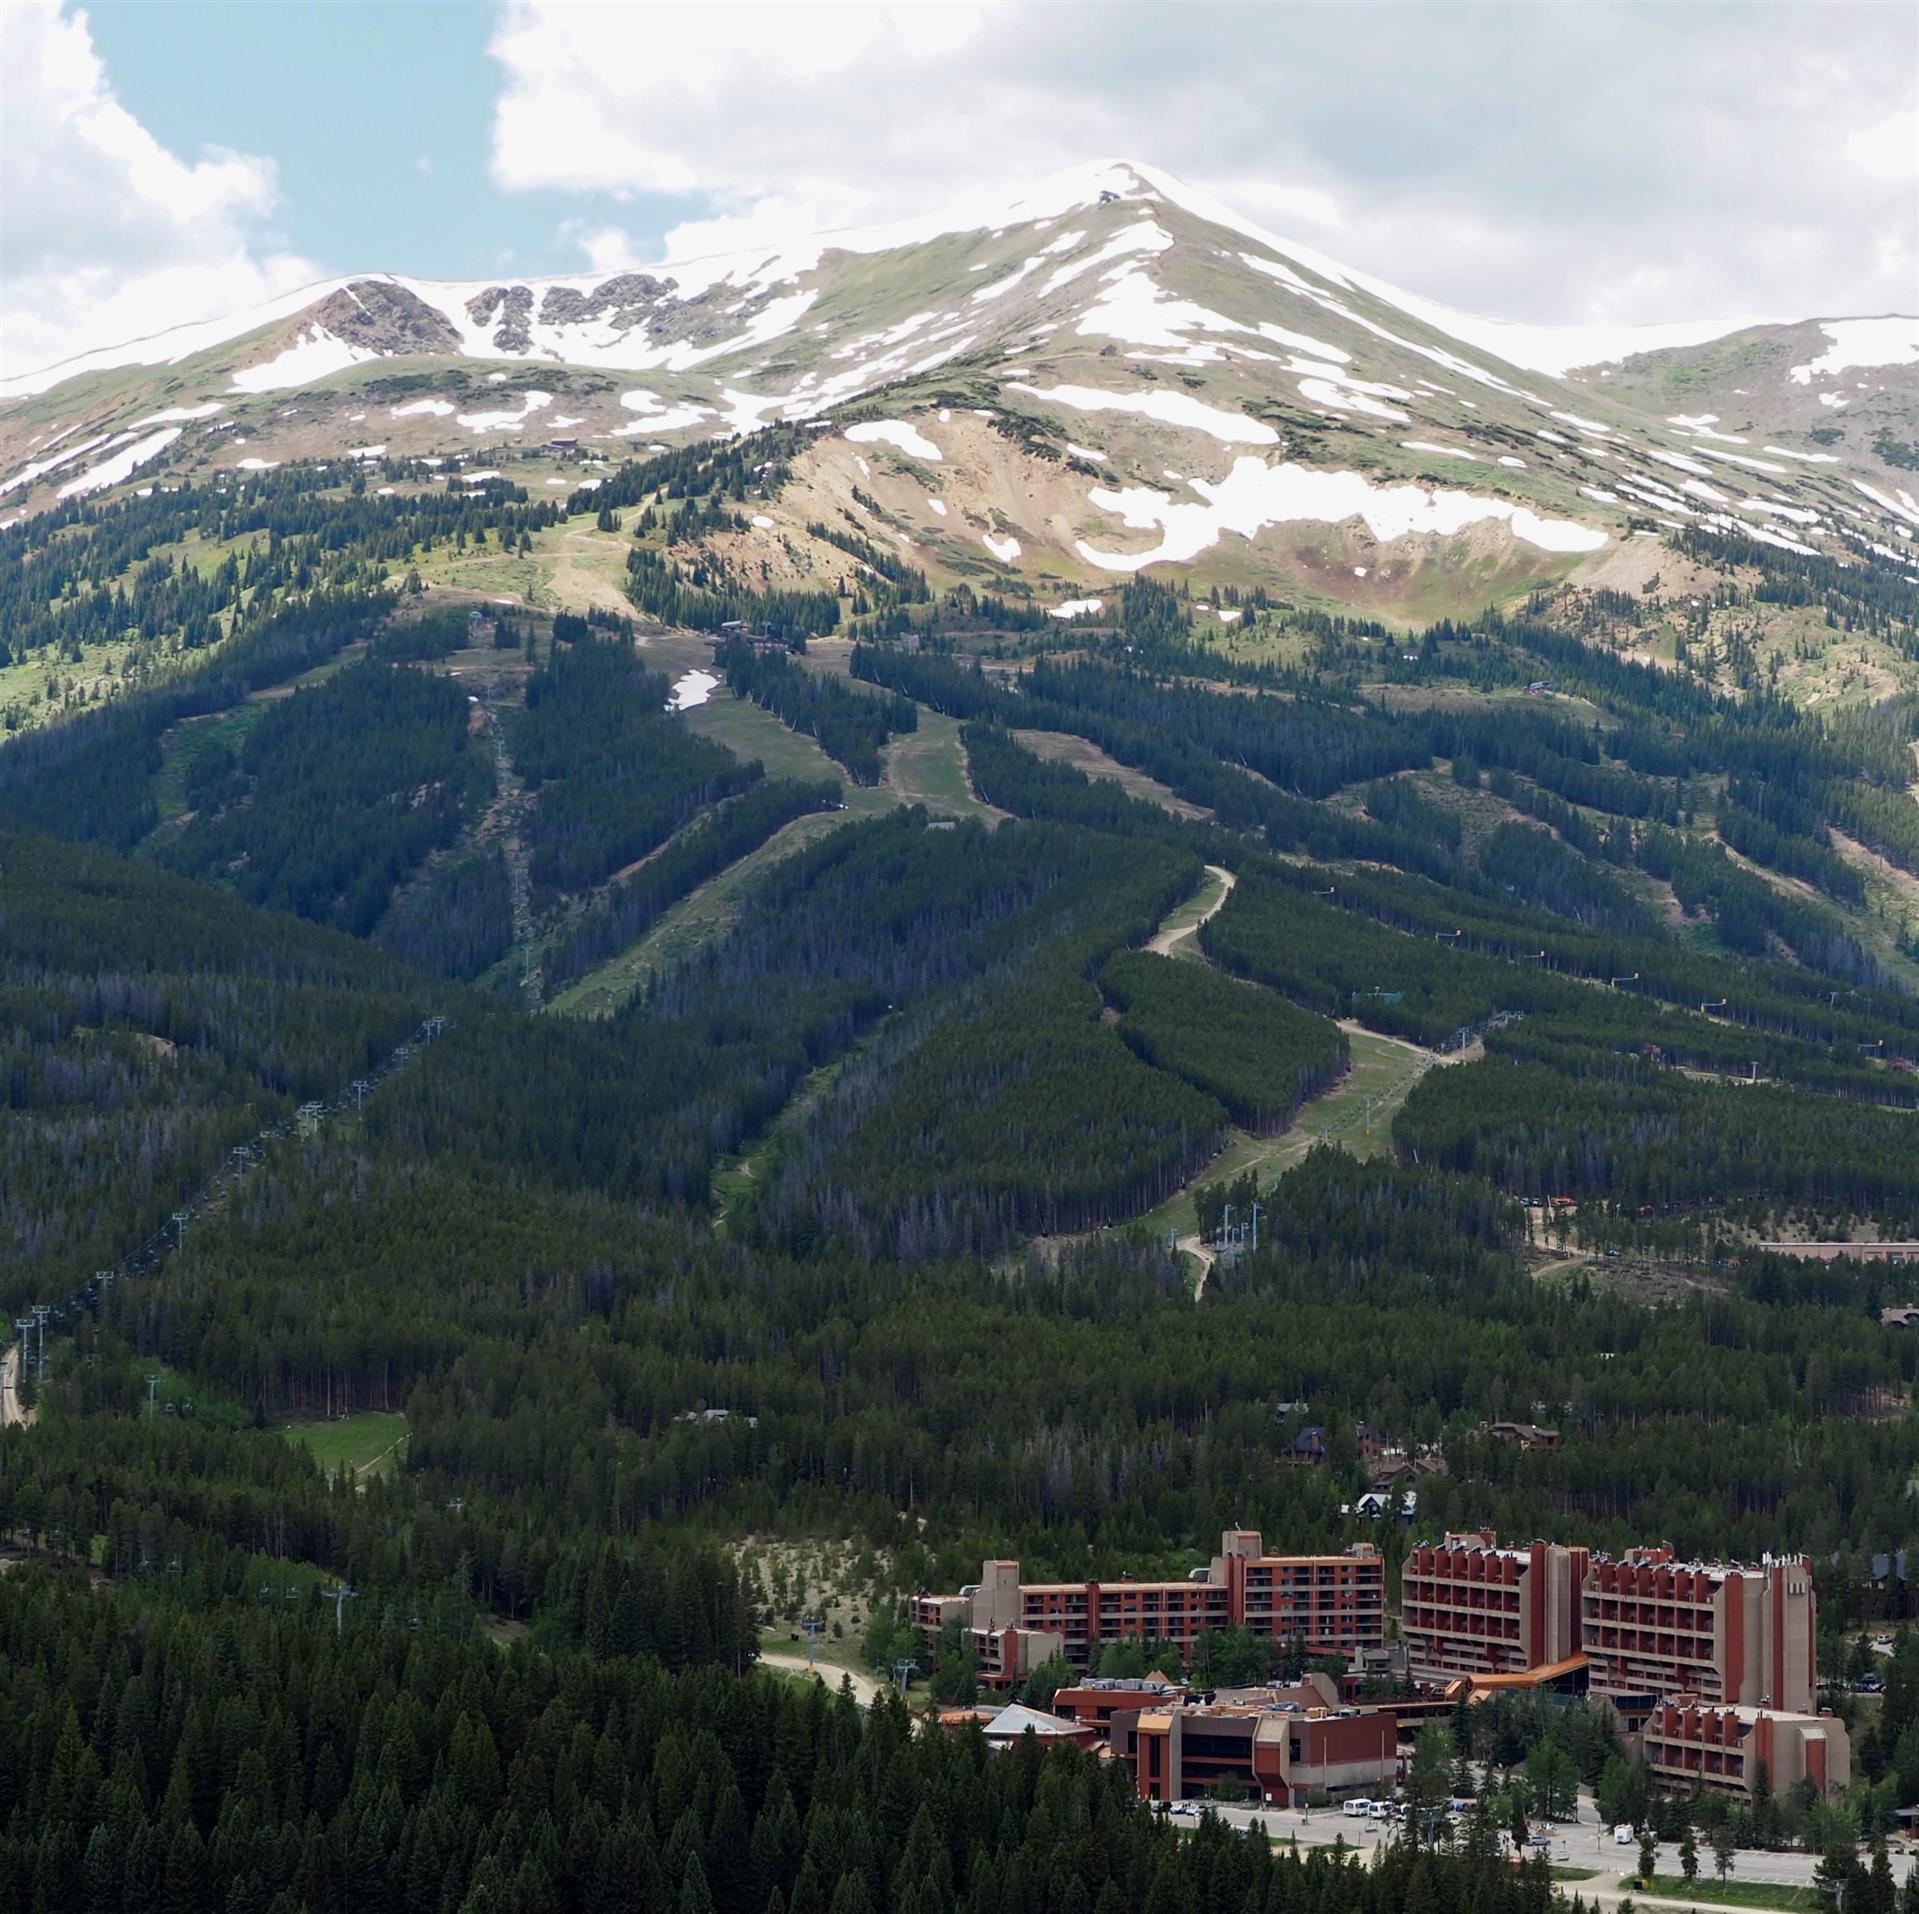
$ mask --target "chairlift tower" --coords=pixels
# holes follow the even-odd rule
[[[807,1638],[807,1656],[809,1669],[813,1667],[816,1661],[817,1645],[821,1628],[821,1624],[818,1618],[809,1616],[804,1619],[803,1624]]]
[[[355,1597],[357,1593],[343,1584],[336,1584],[321,1591],[323,1600],[331,1600],[335,1604],[336,1618],[336,1635],[343,1632],[344,1602]]]
[[[150,1419],[156,1412],[156,1398],[157,1386],[161,1378],[158,1373],[148,1373],[145,1378],[148,1395],[147,1414]]]

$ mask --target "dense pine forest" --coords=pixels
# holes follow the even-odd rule
[[[707,547],[785,476],[805,435],[787,427],[639,463],[561,508],[494,487],[381,498],[360,471],[307,467],[58,511],[0,534],[0,641],[47,676],[0,751],[0,1303],[47,1319],[20,1339],[20,1409],[0,1434],[0,1889],[23,1908],[613,1910],[949,1914],[1002,1909],[1544,1912],[1557,1889],[1540,1869],[1498,1866],[1484,1816],[1450,1855],[1394,1849],[1372,1869],[1149,1815],[1113,1764],[919,1731],[896,1697],[867,1708],[752,1666],[804,1620],[759,1553],[831,1544],[861,1562],[881,1675],[905,1595],[968,1582],[988,1556],[1061,1580],[1184,1572],[1236,1524],[1300,1551],[1377,1541],[1392,1571],[1415,1538],[1469,1525],[1613,1548],[1658,1539],[1699,1557],[1813,1556],[1829,1675],[1912,1600],[1880,1562],[1919,1557],[1919,1333],[1881,1318],[1919,1295],[1909,1264],[1775,1255],[1770,1240],[1919,1238],[1919,953],[1898,878],[1919,868],[1909,699],[1822,716],[1623,658],[1523,605],[1382,646],[1383,629],[1256,605],[1288,641],[1257,663],[1208,643],[1178,582],[1132,581],[1090,630],[831,540],[847,575],[793,590],[726,570]],[[621,541],[631,615],[488,607],[420,586],[437,553],[522,548],[571,512]],[[1907,1633],[1856,1727],[1846,1825],[1868,1839],[1919,1798],[1919,1638]],[[1910,630],[1915,595],[1753,547],[1754,586]],[[1362,1428],[1421,1460],[1416,1528],[1359,1519]],[[59,688],[70,647],[123,646],[111,694]],[[672,675],[722,625],[712,709],[681,706]],[[1501,1711],[1502,1767],[1574,1731]],[[1488,1434],[1502,1420],[1550,1423],[1560,1446],[1527,1451]],[[1258,1248],[1218,1243],[1226,1203],[1262,1212]],[[1323,1467],[1281,1461],[1308,1423],[1328,1433]]]

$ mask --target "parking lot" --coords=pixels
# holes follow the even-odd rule
[[[1550,1836],[1548,1858],[1554,1867],[1594,1870],[1594,1880],[1567,1884],[1569,1889],[1591,1899],[1612,1900],[1632,1891],[1618,1886],[1620,1877],[1638,1868],[1638,1844],[1620,1845],[1611,1828],[1600,1823],[1591,1797],[1582,1790],[1577,1823],[1537,1824],[1535,1831]],[[1393,1836],[1394,1824],[1349,1817],[1336,1807],[1302,1811],[1272,1807],[1226,1807],[1219,1810],[1223,1819],[1237,1828],[1260,1822],[1273,1839],[1328,1846],[1340,1842],[1368,1857]],[[1810,1887],[1818,1857],[1809,1853],[1741,1850],[1736,1857],[1730,1881],[1797,1887]],[[1904,1844],[1895,1842],[1892,1863],[1895,1880],[1902,1882],[1919,1866],[1919,1858]],[[1660,1844],[1655,1873],[1676,1877],[1682,1873],[1676,1843]],[[1716,1881],[1710,1849],[1700,1842],[1701,1883]]]

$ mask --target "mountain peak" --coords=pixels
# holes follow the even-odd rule
[[[837,562],[805,544],[807,524],[850,517],[863,537],[927,553],[970,517],[966,565],[1033,565],[1085,587],[1098,572],[1188,561],[1230,536],[1271,545],[1275,578],[1303,562],[1299,536],[1282,552],[1275,525],[1359,521],[1376,542],[1469,535],[1530,566],[1696,525],[1775,545],[1904,559],[1919,514],[1895,460],[1919,433],[1908,377],[1884,369],[1916,352],[1899,324],[1838,322],[1740,330],[1728,347],[1720,324],[1626,329],[1530,327],[1461,314],[1270,232],[1150,161],[1098,157],[1014,191],[985,190],[904,221],[612,273],[442,282],[383,272],[335,278],[251,312],[139,341],[13,384],[0,423],[0,487],[32,507],[167,466],[235,470],[342,453],[394,462],[391,479],[417,481],[464,456],[538,487],[574,488],[580,460],[620,459],[775,424],[825,426],[854,401],[885,392],[886,442],[920,463],[882,484],[891,453],[844,452],[792,533],[770,512],[766,529],[789,555],[737,554],[753,566]],[[1394,571],[1358,547],[1313,584],[1318,595],[1379,605]],[[958,493],[941,497],[925,470],[943,440]]]

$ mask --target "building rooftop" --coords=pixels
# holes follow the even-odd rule
[[[1695,1695],[1683,1693],[1664,1697],[1661,1703],[1681,1710],[1719,1717],[1731,1716],[1747,1726],[1766,1719],[1818,1722],[1831,1719],[1830,1714],[1791,1709],[1781,1709],[1758,1705],[1712,1702]]]
[[[1029,1730],[1042,1739],[1064,1736],[1077,1739],[1083,1732],[1079,1724],[1022,1704],[1013,1704],[999,1711],[984,1727],[988,1740],[1017,1739]]]

